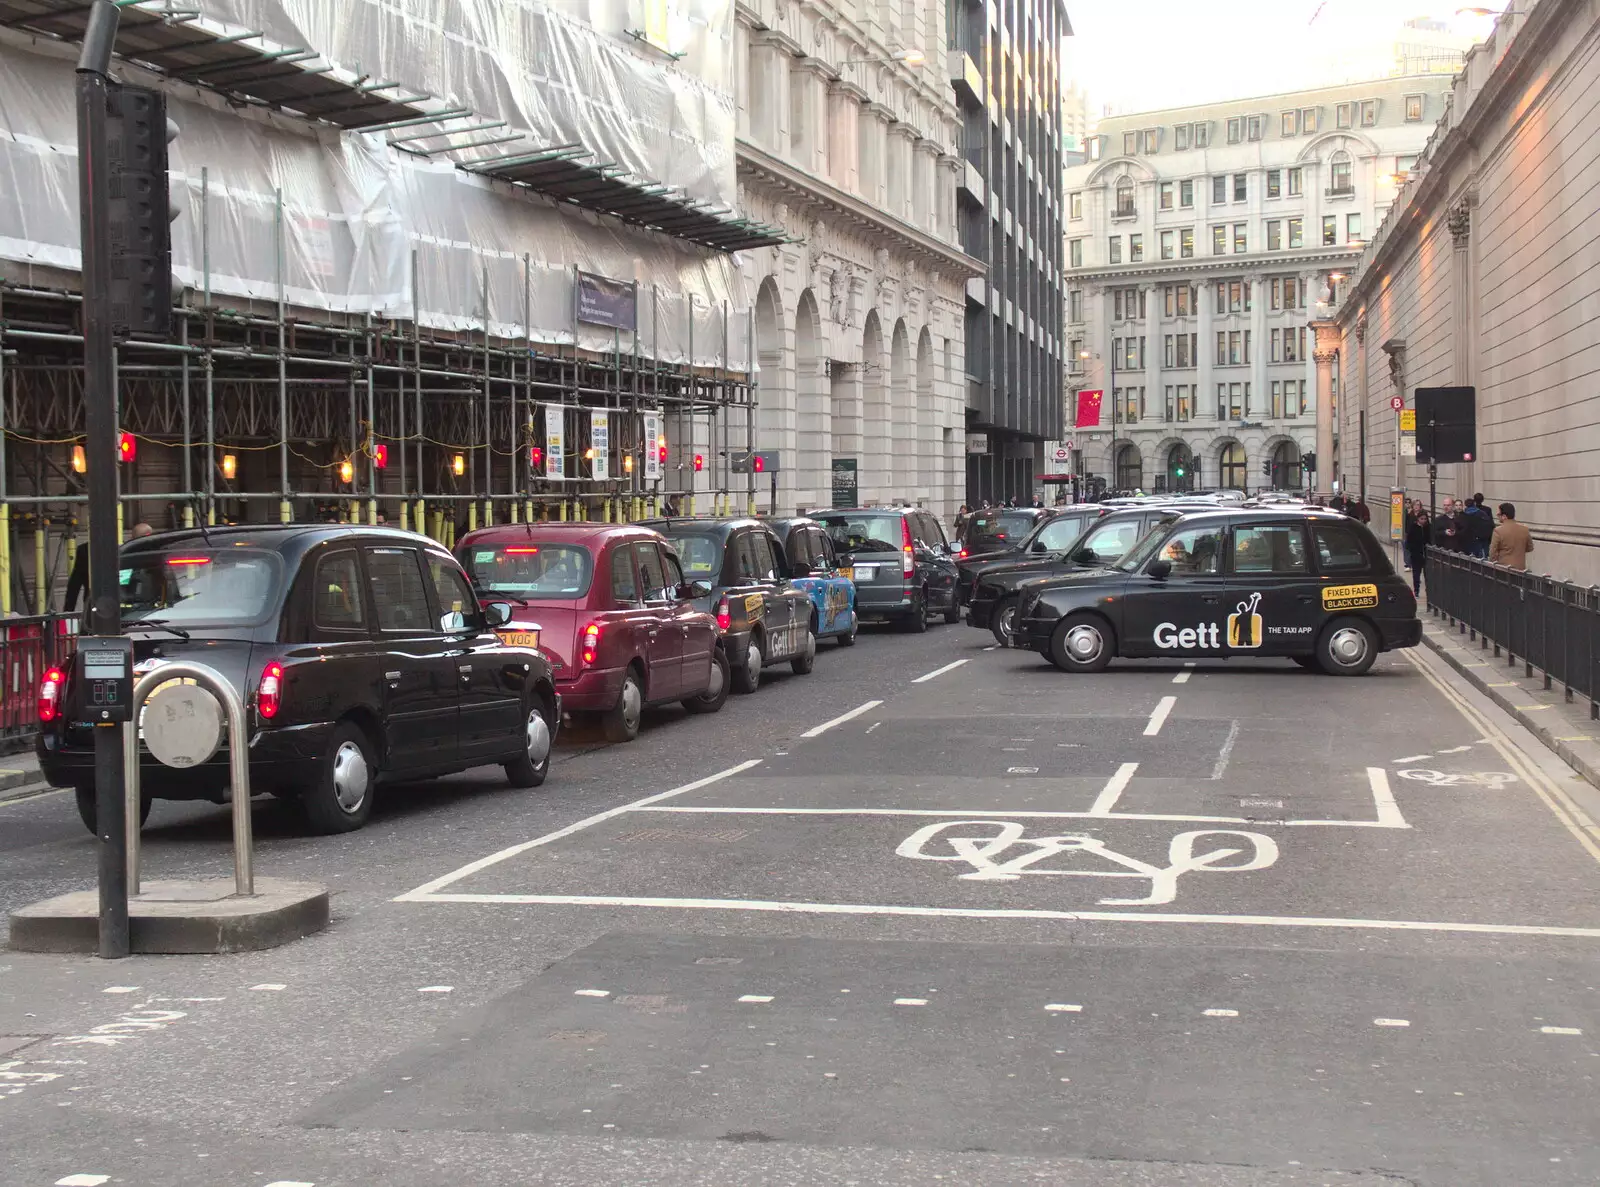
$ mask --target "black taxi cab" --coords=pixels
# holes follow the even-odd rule
[[[1287,507],[1282,510],[1214,510],[1187,514],[1147,536],[1116,565],[1069,574],[1031,588],[1017,610],[1017,629],[1028,645],[1064,671],[1099,672],[1115,657],[1210,659],[1277,657],[1336,676],[1365,674],[1380,652],[1418,645],[1423,631],[1409,583],[1397,576],[1379,543],[1363,525],[1335,512]]]
[[[481,606],[458,562],[443,546],[427,537],[395,529],[332,525],[262,525],[189,529],[148,536],[122,546],[119,563],[122,626],[133,641],[136,677],[175,660],[204,663],[232,683],[247,706],[248,739],[226,739],[216,757],[190,768],[167,768],[141,747],[141,823],[152,798],[224,801],[229,792],[228,747],[242,742],[250,751],[251,790],[297,801],[313,832],[332,833],[356,830],[368,819],[379,782],[435,777],[486,764],[502,765],[512,787],[538,787],[546,778],[561,709],[548,661],[533,647],[501,638],[511,607],[500,601]],[[94,739],[70,669],[51,668],[40,686],[37,750],[42,773],[53,786],[75,789],[83,823],[95,830]]]
[[[731,671],[732,689],[743,694],[755,692],[765,668],[786,661],[797,675],[811,672],[816,658],[819,618],[809,595],[794,585],[783,542],[765,521],[749,517],[719,518],[665,518],[642,521],[673,544],[688,582],[698,583],[694,605],[713,612]]]

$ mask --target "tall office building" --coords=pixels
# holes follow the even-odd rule
[[[950,71],[960,111],[962,168],[957,191],[959,232],[965,251],[988,264],[987,276],[968,281],[966,295],[967,499],[1032,498],[1042,461],[1042,442],[1060,435],[1063,380],[1063,141],[1061,45],[1071,31],[1065,6],[1057,0],[949,0]]]

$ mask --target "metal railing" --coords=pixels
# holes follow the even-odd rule
[[[76,646],[79,615],[58,615],[0,618],[0,751],[13,751],[38,732],[37,696],[43,672],[68,661]]]
[[[1471,556],[1429,547],[1424,579],[1428,609],[1496,657],[1504,655],[1507,668],[1523,667],[1525,679],[1541,671],[1546,691],[1559,681],[1569,703],[1578,695],[1589,699],[1591,719],[1600,719],[1600,586],[1585,587],[1551,577],[1510,569]]]

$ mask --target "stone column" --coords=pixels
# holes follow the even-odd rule
[[[1267,375],[1270,341],[1267,323],[1267,309],[1270,295],[1269,284],[1263,277],[1257,275],[1246,279],[1251,287],[1251,312],[1247,321],[1251,335],[1250,367],[1249,371],[1250,393],[1246,410],[1246,419],[1266,420],[1270,411],[1270,392]],[[1246,457],[1247,467],[1258,484],[1264,479],[1259,458]]]
[[[1193,407],[1195,421],[1215,421],[1216,399],[1213,370],[1215,349],[1214,303],[1215,299],[1215,283],[1208,281],[1199,283],[1196,324],[1198,357],[1196,361],[1196,392]],[[1210,481],[1203,471],[1201,481]]]
[[[1449,211],[1448,226],[1452,239],[1452,381],[1459,386],[1475,385],[1476,366],[1474,354],[1476,339],[1471,329],[1475,320],[1474,291],[1470,245],[1471,217],[1471,196]],[[1465,497],[1477,491],[1477,465],[1476,461],[1457,468],[1458,494]],[[1475,402],[1477,431],[1481,436],[1483,408]]]
[[[780,154],[787,152],[788,97],[790,55],[785,47],[769,35],[757,35],[752,41],[750,56],[748,108],[750,133],[753,140],[767,150]]]
[[[886,206],[887,155],[889,146],[888,127],[893,115],[887,108],[875,102],[862,105],[859,124],[860,142],[860,195],[868,203],[881,209]]]
[[[1333,391],[1332,378],[1333,364],[1339,348],[1339,334],[1337,322],[1323,319],[1310,323],[1315,339],[1314,358],[1316,366],[1316,440],[1317,470],[1315,476],[1315,490],[1319,495],[1328,496],[1332,495],[1333,419]]]
[[[1153,489],[1155,475],[1162,471],[1152,456],[1146,456],[1160,441],[1164,431],[1154,425],[1164,418],[1163,365],[1163,327],[1160,288],[1152,283],[1140,286],[1147,314],[1143,330],[1145,338],[1144,373],[1140,379],[1145,395],[1145,416],[1141,417],[1140,425],[1149,429],[1140,445],[1143,473],[1146,478],[1143,489]]]
[[[852,193],[859,193],[861,186],[860,154],[861,150],[861,105],[865,95],[854,84],[838,81],[832,84],[828,93],[830,145],[829,154],[829,175],[836,184]]]

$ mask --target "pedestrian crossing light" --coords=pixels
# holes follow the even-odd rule
[[[137,454],[137,438],[130,432],[124,431],[119,433],[117,445],[117,458],[119,462],[130,464],[136,460]]]
[[[538,472],[542,471],[544,460],[544,452],[541,446],[532,446],[529,451],[529,459],[530,467],[534,472]]]
[[[704,468],[704,454],[696,453],[693,458],[693,470],[700,473]]]

